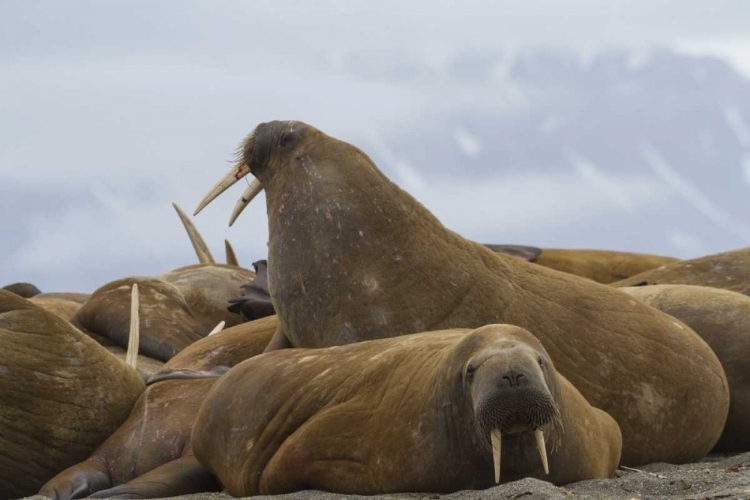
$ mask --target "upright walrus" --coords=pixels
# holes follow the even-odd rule
[[[363,495],[408,492],[450,492],[491,487],[494,483],[532,476],[560,484],[586,479],[612,477],[618,465],[622,439],[616,422],[604,412],[592,407],[566,379],[559,374],[539,341],[527,331],[511,325],[489,325],[479,329],[430,332],[324,349],[295,349],[273,352],[245,361],[228,372],[211,390],[195,421],[192,437],[194,456],[217,476],[229,493],[237,497],[280,494],[309,489]],[[548,457],[546,441],[554,451]]]
[[[513,323],[536,333],[559,369],[592,405],[615,417],[623,433],[623,463],[633,465],[656,461],[685,462],[695,460],[709,452],[719,438],[727,415],[729,396],[724,372],[714,353],[697,335],[680,322],[607,286],[498,254],[447,229],[428,210],[389,180],[362,151],[301,122],[272,122],[258,126],[245,140],[239,162],[199,205],[199,209],[239,179],[251,172],[259,179],[249,186],[234,211],[233,219],[260,189],[265,189],[269,222],[269,289],[281,325],[269,349],[293,345],[297,347],[323,347],[424,331],[458,327],[474,328],[493,323]]]

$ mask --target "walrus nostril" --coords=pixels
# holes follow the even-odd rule
[[[522,373],[517,373],[512,370],[506,375],[502,375],[502,379],[507,382],[507,386],[511,388],[515,387],[519,387],[523,382],[524,386],[527,381],[525,375]]]

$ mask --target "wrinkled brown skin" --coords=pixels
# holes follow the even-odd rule
[[[297,347],[323,347],[430,330],[479,327],[491,323],[513,323],[536,333],[559,369],[590,403],[615,417],[623,433],[623,463],[630,466],[657,461],[681,463],[697,460],[711,450],[721,434],[729,406],[728,388],[721,365],[709,347],[695,333],[671,317],[645,305],[606,285],[498,254],[445,228],[428,210],[385,177],[362,151],[301,122],[275,122],[259,125],[245,143],[243,158],[265,189],[269,224],[269,285],[281,326],[266,351],[289,345]]]
[[[617,424],[609,415],[589,405],[572,385],[556,372],[542,346],[530,333],[510,325],[491,325],[480,329],[431,332],[318,350],[292,349],[277,351],[243,362],[224,376],[211,390],[194,423],[193,450],[198,461],[215,473],[229,493],[237,497],[287,493],[308,489],[363,495],[405,492],[430,492],[447,493],[460,490],[482,489],[495,485],[489,435],[481,436],[475,420],[470,386],[465,377],[467,362],[497,350],[500,342],[526,343],[547,362],[548,385],[560,412],[562,427],[547,425],[549,450],[555,442],[557,451],[549,454],[550,476],[545,475],[532,433],[503,436],[501,480],[508,481],[530,476],[560,484],[584,479],[612,477],[619,461],[621,438]]]
[[[214,477],[195,461],[189,446],[190,431],[196,414],[209,389],[224,370],[216,367],[231,367],[263,352],[278,325],[276,317],[272,316],[233,327],[197,341],[150,374],[149,386],[134,408],[127,422],[87,460],[65,471],[53,479],[42,489],[41,494],[57,500],[68,500],[97,492],[98,497],[136,495],[140,498],[155,498],[218,490]],[[197,381],[209,377],[208,381]]]
[[[162,370],[165,363],[141,354],[139,354],[137,358],[136,367],[137,371],[145,382],[152,376]],[[118,358],[124,361],[126,361],[127,349],[113,345],[106,345],[104,347]]]
[[[278,326],[278,318],[274,315],[232,327],[200,340],[185,349],[166,363],[161,371],[186,369],[199,371],[204,370],[209,370],[217,366],[233,366],[242,361],[263,353]]]
[[[710,255],[694,259],[681,261],[656,269],[638,274],[627,279],[613,283],[612,286],[619,288],[623,287],[668,284],[680,284],[702,286],[724,289],[750,295],[750,247],[723,253]]]
[[[69,500],[90,496],[104,498],[116,496],[135,498],[157,498],[198,492],[219,491],[220,487],[213,476],[196,462],[190,449],[190,438],[193,421],[206,395],[218,377],[181,380],[165,380],[148,386],[134,407],[126,422],[86,460],[63,471],[43,486],[39,493],[55,500]]]
[[[55,299],[59,299],[68,300],[76,303],[82,305],[86,303],[90,298],[91,294],[86,293],[68,292],[50,292],[46,293],[42,293],[34,297],[36,298]]]
[[[528,247],[509,245],[486,245],[494,251],[516,256],[545,267],[587,278],[602,284],[609,284],[661,266],[670,264],[679,261],[674,258],[648,254],[613,251],[581,249],[535,249]],[[538,253],[533,251],[519,252],[519,249],[538,250]]]
[[[33,303],[54,314],[67,321],[70,321],[75,315],[82,305],[66,299],[40,297],[36,296],[28,299]]]
[[[192,312],[205,330],[210,331],[221,321],[225,321],[225,327],[235,326],[245,321],[241,316],[228,310],[229,301],[242,295],[241,286],[249,281],[254,280],[255,272],[239,267],[221,264],[197,264],[180,268],[170,272],[160,275],[159,278],[179,288]]]
[[[175,286],[160,279],[144,277],[135,277],[114,281],[98,289],[76,314],[72,321],[75,325],[79,325],[86,331],[109,339],[114,344],[126,349],[129,336],[131,297],[131,288],[134,283],[138,283],[140,296],[140,334],[139,353],[160,361],[167,361],[180,351],[194,342],[204,337],[210,330],[203,327],[194,316],[179,289]]]
[[[0,499],[20,498],[36,493],[45,482],[63,469],[84,459],[123,423],[145,386],[137,372],[59,317],[9,292],[0,290]]]
[[[14,283],[1,288],[4,290],[6,290],[24,298],[29,298],[33,297],[42,293],[36,286],[30,283]]]
[[[729,413],[723,433],[713,451],[750,451],[750,355],[750,297],[735,292],[713,288],[687,285],[656,285],[643,287],[630,287],[621,289],[647,304],[675,317],[693,329],[713,350],[722,364],[729,384],[730,398]]]

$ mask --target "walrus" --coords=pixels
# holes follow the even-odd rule
[[[34,296],[34,298],[41,299],[56,299],[67,300],[82,305],[86,303],[90,299],[91,295],[87,293],[67,292],[45,292]]]
[[[138,400],[128,418],[89,458],[68,468],[50,480],[39,490],[39,494],[55,500],[72,500],[85,497],[104,498],[127,495],[131,498],[159,498],[199,492],[219,491],[220,487],[213,476],[195,461],[190,448],[190,435],[193,422],[200,406],[212,385],[218,380],[215,375],[190,379],[163,379],[149,385]]]
[[[238,180],[252,172],[256,179],[245,191],[229,219],[233,221],[258,191],[265,189],[269,229],[268,275],[270,294],[281,325],[266,351],[287,347],[324,347],[431,330],[478,327],[494,323],[511,323],[536,333],[558,368],[592,405],[614,416],[623,434],[623,463],[630,466],[657,461],[679,463],[693,461],[708,453],[721,435],[729,405],[727,383],[720,363],[709,347],[683,323],[612,288],[578,277],[498,254],[445,228],[427,209],[391,182],[361,150],[303,123],[290,121],[260,124],[244,141],[238,163],[200,203],[196,212]]]
[[[136,371],[58,316],[10,292],[0,290],[0,499],[20,498],[36,493],[47,480],[63,469],[82,460],[122,424],[144,388],[144,383]]]
[[[670,257],[649,254],[628,252],[585,249],[558,249],[552,248],[546,249],[517,245],[506,245],[484,244],[495,252],[515,256],[542,266],[580,276],[605,284],[609,284],[658,267],[676,262],[678,259]]]
[[[57,315],[63,319],[70,321],[75,315],[82,305],[69,299],[54,298],[34,296],[28,299],[33,303],[52,313]]]
[[[140,353],[160,361],[167,361],[178,352],[206,335],[210,329],[202,326],[194,316],[183,295],[177,287],[163,280],[149,277],[133,277],[114,281],[101,287],[94,292],[91,297],[78,311],[72,321],[74,325],[79,326],[86,332],[108,338],[114,344],[121,347],[127,347],[127,334],[130,322],[130,310],[128,296],[130,288],[134,283],[139,285],[141,298]]]
[[[199,264],[187,266],[163,274],[157,277],[178,287],[183,294],[192,312],[205,329],[211,328],[221,321],[230,327],[246,321],[239,312],[228,309],[228,303],[241,295],[241,286],[255,278],[255,272],[230,264],[217,264],[200,233],[191,220],[177,204],[172,204],[178,214],[199,260]],[[231,246],[225,241],[227,248],[227,258],[232,258],[229,253]]]
[[[714,451],[725,452],[750,451],[750,357],[750,297],[736,292],[707,287],[688,285],[655,285],[642,287],[628,287],[620,289],[639,300],[680,320],[696,332],[712,349],[722,364],[728,381],[730,396],[730,403],[728,417],[721,437],[715,446]]]
[[[29,298],[33,297],[42,293],[36,286],[30,283],[20,282],[18,283],[14,283],[3,287],[2,289],[8,291],[24,298]]]
[[[231,367],[263,352],[278,324],[275,315],[252,322],[242,324],[197,341],[176,355],[148,380],[148,386],[124,424],[86,460],[64,471],[51,480],[41,489],[40,494],[56,500],[70,500],[87,496],[102,498],[127,495],[140,498],[155,498],[210,491],[216,491],[220,489],[213,475],[204,469],[194,458],[190,446],[190,434],[193,422],[201,403],[218,377]]]
[[[430,332],[322,349],[289,349],[264,354],[241,363],[227,373],[209,393],[196,418],[192,436],[193,453],[200,463],[215,473],[229,494],[238,497],[281,494],[308,489],[347,494],[368,495],[407,492],[448,492],[486,488],[503,481],[534,477],[561,484],[584,479],[612,477],[618,465],[622,438],[614,418],[588,404],[581,394],[559,373],[540,342],[531,333],[512,325],[489,325],[478,329]],[[546,442],[554,450],[548,456]]]
[[[735,291],[750,296],[750,247],[732,251],[700,257],[695,259],[681,261],[635,275],[627,279],[613,283],[612,286],[620,288],[624,287],[666,284],[679,284],[705,286]]]

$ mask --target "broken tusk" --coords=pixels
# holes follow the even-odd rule
[[[188,234],[192,245],[200,263],[216,263],[211,253],[204,240],[193,223],[177,204],[173,202],[172,204],[181,220],[184,227]]]
[[[131,316],[129,338],[126,356],[126,363],[136,369],[137,365],[137,360],[139,348],[139,337],[140,333],[139,328],[139,295],[137,283],[132,285],[131,302]]]
[[[221,321],[211,332],[209,332],[207,336],[210,336],[222,331],[225,325],[225,321]]]
[[[235,167],[217,183],[199,204],[194,213],[194,217],[196,215],[212,201],[235,183],[250,173],[249,167],[244,164],[240,164]]]
[[[239,267],[239,263],[234,250],[229,240],[225,239],[225,244],[226,264]]]
[[[501,450],[501,432],[498,428],[491,431],[492,451],[493,457],[495,480],[496,484],[500,483]]]
[[[549,470],[548,461],[545,444],[544,435],[542,430],[537,429],[535,432],[536,442],[543,466],[545,474],[549,474]]]
[[[240,199],[235,206],[230,218],[229,224],[230,228],[242,212],[257,195],[261,192],[263,188],[260,182],[256,178],[243,193]]]

